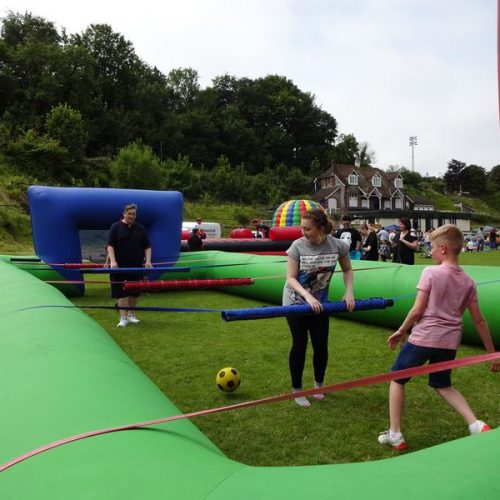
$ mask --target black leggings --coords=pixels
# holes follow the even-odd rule
[[[314,377],[316,382],[323,383],[328,359],[329,316],[325,314],[314,314],[316,315],[298,316],[286,317],[292,336],[292,345],[289,356],[289,363],[292,385],[293,388],[298,389],[302,388],[302,378],[308,341],[308,332],[309,332],[313,349],[313,359]]]

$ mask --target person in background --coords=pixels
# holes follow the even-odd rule
[[[195,227],[194,227],[190,236],[187,241],[190,251],[197,251],[202,250],[203,246],[203,241],[199,233],[200,232],[199,228]]]
[[[383,227],[382,227],[378,233],[377,235],[379,240],[380,241],[384,240],[388,240],[389,234],[387,230]]]
[[[414,253],[418,246],[417,238],[411,234],[411,224],[409,219],[405,217],[401,217],[399,221],[400,231],[394,238],[392,242],[392,246],[394,254],[393,257],[393,262],[395,262],[410,265],[414,265]]]
[[[368,224],[363,223],[360,229],[361,233],[364,238],[363,249],[363,253],[362,260],[378,261],[378,239],[376,233],[370,228]]]
[[[477,249],[478,252],[484,250],[484,232],[482,227],[478,230],[476,235]]]
[[[337,230],[335,237],[342,240],[347,242],[349,245],[349,251],[351,252],[356,250],[360,251],[362,242],[361,235],[357,229],[351,227],[351,217],[348,215],[343,215],[342,220],[343,228]]]
[[[198,235],[202,240],[207,238],[205,231],[202,227],[203,222],[201,217],[198,217],[196,220],[196,224],[195,224],[193,229],[196,228],[198,229]]]
[[[256,218],[252,220],[252,223],[255,229],[257,238],[269,238],[270,227],[262,222],[262,220]]]
[[[490,248],[492,250],[496,250],[497,246],[497,241],[496,243],[497,238],[498,234],[497,236],[496,228],[492,228],[492,229],[489,234],[489,238]]]
[[[148,236],[144,227],[136,222],[137,212],[137,205],[132,203],[126,205],[123,210],[122,219],[111,226],[108,236],[107,248],[110,268],[117,268],[140,267],[152,268],[151,257],[151,248]],[[111,297],[117,299],[120,317],[117,327],[126,327],[129,323],[136,324],[140,322],[135,315],[133,308],[137,306],[140,292],[125,291],[122,284],[126,281],[140,281],[144,277],[139,273],[129,273],[125,272],[111,274]]]
[[[294,241],[287,251],[287,277],[283,292],[283,305],[309,304],[315,314],[286,317],[292,337],[292,345],[289,356],[289,365],[293,392],[302,391],[302,378],[308,341],[310,335],[313,350],[314,387],[322,387],[328,360],[329,315],[323,313],[323,303],[327,302],[329,284],[338,261],[342,270],[345,287],[343,298],[349,311],[353,310],[355,304],[353,293],[353,273],[349,256],[348,246],[345,242],[331,236],[332,225],[326,213],[321,209],[314,209],[302,214],[301,221],[302,237]],[[294,402],[303,408],[312,405],[306,397],[297,397]],[[312,396],[320,401],[325,396],[319,393]]]
[[[459,267],[459,256],[464,243],[463,233],[455,225],[443,225],[431,233],[431,256],[437,265],[424,268],[419,281],[415,302],[399,329],[387,339],[388,346],[393,350],[400,342],[403,346],[391,370],[396,371],[424,365],[428,360],[430,364],[454,360],[462,336],[462,316],[468,308],[475,327],[488,353],[495,352],[489,328],[480,310],[475,282]],[[476,434],[490,430],[489,426],[477,418],[463,396],[451,385],[451,369],[429,374],[429,385],[452,407],[462,416],[468,425],[470,434]],[[406,448],[406,443],[402,433],[402,422],[405,393],[405,385],[410,378],[391,380],[389,393],[390,429],[379,434],[378,439],[379,443],[391,446],[398,451]],[[500,360],[496,359],[491,366],[491,371],[500,371]],[[406,334],[411,328],[411,334],[405,342]]]
[[[388,257],[391,255],[391,250],[388,239],[384,239],[380,241],[379,250],[379,254],[383,262],[386,262]]]
[[[430,258],[431,242],[430,238],[431,234],[434,230],[433,226],[431,228],[427,230],[424,234],[424,241],[425,257]]]

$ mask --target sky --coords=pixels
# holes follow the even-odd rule
[[[422,175],[443,176],[451,159],[481,166],[488,170],[500,163],[500,136],[498,96],[496,22],[496,0],[141,0],[87,0],[83,3],[58,0],[0,0],[0,15],[29,12],[53,22],[60,32],[64,27],[69,34],[80,33],[92,24],[106,23],[132,43],[140,59],[166,74],[174,68],[193,68],[199,73],[201,88],[210,86],[214,77],[226,74],[254,79],[271,74],[282,75],[293,81],[301,91],[314,94],[316,104],[336,118],[339,133],[354,134],[358,141],[367,143],[375,155],[374,166],[384,169],[394,165],[412,169],[412,149],[409,144],[409,136],[417,136],[417,144],[414,148],[414,169]]]

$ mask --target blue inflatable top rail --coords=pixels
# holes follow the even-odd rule
[[[225,310],[221,312],[222,319],[227,322],[231,321],[261,319],[273,317],[279,317],[314,314],[313,310],[309,304],[301,305],[277,306],[271,306],[243,309]],[[392,299],[374,298],[360,300],[355,300],[355,304],[354,311],[373,309],[384,309],[393,305],[394,301]],[[340,301],[338,302],[328,302],[323,304],[324,313],[329,314],[347,312],[346,302]]]
[[[127,268],[82,268],[77,270],[84,273],[98,274],[129,273],[137,273],[142,274],[156,272],[185,272],[190,271],[190,267],[155,267],[151,268],[139,267],[131,267]]]

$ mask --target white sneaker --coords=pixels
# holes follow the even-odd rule
[[[133,314],[128,314],[127,319],[129,323],[136,324],[140,323],[140,320]]]
[[[383,432],[379,433],[378,440],[379,443],[391,446],[397,450],[405,450],[407,446],[402,433],[399,438],[393,439],[390,436],[390,430],[388,430]]]
[[[126,327],[129,322],[129,319],[126,317],[121,317],[119,323],[118,322],[117,327]]]
[[[469,426],[470,435],[471,434],[478,434],[483,432],[487,432],[491,430],[489,426],[484,422],[480,420],[478,420],[473,424]]]

